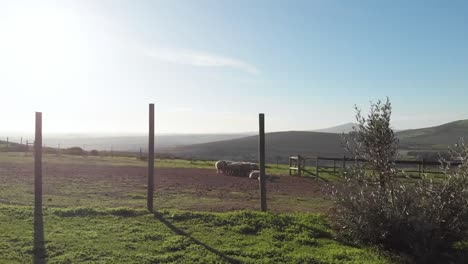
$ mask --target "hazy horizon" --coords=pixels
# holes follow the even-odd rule
[[[370,102],[389,96],[393,105],[393,126],[399,129],[426,127],[468,118],[464,100],[468,95],[468,27],[468,2],[403,1],[381,2],[365,1],[358,4],[345,1],[237,1],[233,2],[207,1],[48,1],[1,1],[0,6],[0,91],[2,99],[0,106],[0,133],[31,133],[34,128],[34,111],[43,111],[44,133],[88,134],[111,133],[125,134],[146,133],[149,103],[156,103],[156,131],[160,133],[232,133],[257,131],[259,112],[265,113],[267,131],[312,130],[340,125],[354,120],[354,104],[367,111]]]
[[[43,134],[44,138],[98,138],[121,137],[147,137],[147,132],[121,132],[116,131],[112,132],[84,132],[80,133],[64,132],[52,132]],[[202,133],[193,132],[195,133],[173,132],[175,133],[167,132],[155,132],[155,136],[177,136],[200,135],[198,136],[207,135],[243,135],[247,136],[251,135],[255,135],[259,132],[254,130],[250,131],[230,132],[212,132]],[[34,132],[29,132],[25,133],[21,132],[7,131],[0,131],[0,140],[4,140],[8,137],[16,139],[23,137],[27,137],[34,138]],[[298,130],[291,129],[287,130],[265,131],[268,133],[292,131],[307,131],[311,132],[334,133],[336,132],[323,132],[322,130],[338,127],[352,123],[351,121],[347,123],[339,124],[331,126],[314,129]],[[451,121],[429,126],[415,127],[408,128],[392,127],[396,132],[415,129],[426,128],[446,124],[451,122],[460,121],[458,120],[451,120]]]

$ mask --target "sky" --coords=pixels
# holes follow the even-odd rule
[[[146,133],[148,125],[148,103],[155,103],[156,132],[161,133],[210,133],[258,131],[258,113],[266,113],[266,131],[309,130],[333,126],[354,121],[354,104],[366,111],[370,102],[389,97],[393,106],[393,126],[398,129],[425,127],[468,118],[468,26],[468,1],[343,1],[229,0],[105,1],[42,1],[0,0],[0,134],[34,132],[34,111],[43,112],[43,133]]]

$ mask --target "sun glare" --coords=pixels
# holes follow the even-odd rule
[[[11,14],[3,24],[2,36],[5,55],[3,58],[3,63],[8,65],[10,74],[16,75],[16,77],[25,78],[31,78],[34,80],[41,80],[48,79],[53,76],[55,78],[62,76],[74,68],[79,67],[87,48],[83,36],[78,18],[69,12],[55,8],[33,8],[29,9],[17,10],[17,13]]]

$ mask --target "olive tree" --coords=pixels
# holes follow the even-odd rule
[[[343,184],[334,189],[333,195],[336,203],[336,210],[333,216],[338,233],[343,238],[354,243],[366,243],[383,246],[388,249],[409,254],[422,261],[433,260],[443,252],[450,250],[454,243],[467,238],[468,222],[468,148],[462,143],[452,151],[452,160],[461,161],[461,165],[455,168],[447,165],[447,161],[441,161],[444,176],[435,181],[425,174],[420,180],[402,179],[398,177],[395,162],[398,151],[398,141],[391,127],[391,104],[387,97],[386,102],[378,101],[371,105],[369,114],[365,115],[356,107],[356,124],[353,132],[345,138],[346,148],[355,159],[354,165],[346,171]]]

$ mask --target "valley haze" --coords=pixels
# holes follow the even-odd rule
[[[194,158],[214,160],[221,159],[244,160],[256,161],[258,153],[258,135],[254,132],[246,132],[242,133],[176,134],[155,134],[155,153],[190,159]],[[341,157],[348,154],[343,147],[343,135],[352,131],[353,123],[347,123],[342,125],[311,131],[290,131],[270,132],[266,134],[266,157],[268,162],[275,162],[288,163],[288,157],[298,154],[308,156]],[[463,138],[468,137],[468,120],[460,120],[432,127],[395,131],[395,135],[399,139],[400,153],[416,155],[427,152],[433,153],[446,152],[449,147],[457,143]],[[142,152],[147,152],[147,136],[139,134],[120,136],[116,134],[68,134],[62,135],[57,134],[49,136],[45,135],[43,141],[46,147],[57,148],[60,143],[60,148],[80,147],[85,150],[139,152],[141,147]],[[19,142],[21,134],[9,138],[10,142]],[[32,137],[23,136],[23,144],[29,137],[30,143]]]

